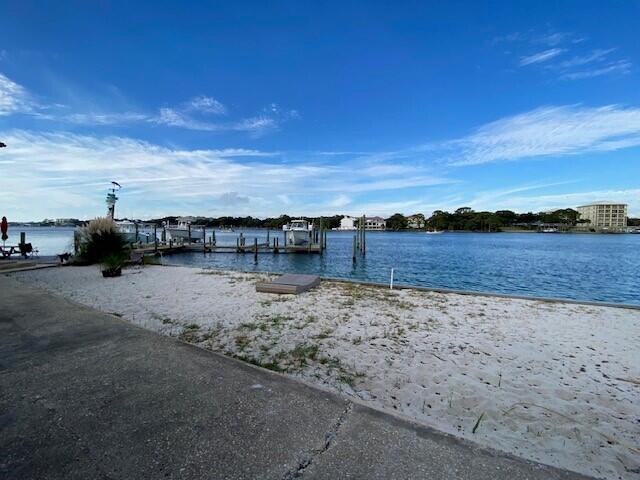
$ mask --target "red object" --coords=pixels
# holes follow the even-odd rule
[[[0,225],[0,230],[2,234],[2,241],[6,241],[8,238],[7,232],[8,230],[8,224],[7,220],[5,216],[3,216]]]

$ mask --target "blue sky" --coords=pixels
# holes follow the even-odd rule
[[[144,217],[172,214],[273,216],[282,213],[314,215],[415,213],[469,206],[479,209],[547,210],[601,200],[627,201],[631,215],[640,216],[640,4],[636,2],[198,2],[51,2],[9,1],[0,3],[0,140],[9,146],[0,151],[2,214],[15,221],[51,217],[92,217],[104,213],[104,195],[111,179],[123,184],[117,216]]]

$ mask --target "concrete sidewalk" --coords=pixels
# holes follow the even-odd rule
[[[194,479],[298,478],[435,479],[577,479],[585,477],[497,453],[388,415],[273,373],[144,330],[113,317],[20,284],[12,278],[0,275],[0,479],[154,479],[165,478]]]

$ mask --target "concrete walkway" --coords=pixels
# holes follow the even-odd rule
[[[380,412],[273,373],[140,329],[122,320],[22,285],[10,277],[0,275],[0,479],[152,479],[341,478],[387,479],[576,479],[584,477],[487,450]]]

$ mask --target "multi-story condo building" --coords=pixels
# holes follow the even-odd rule
[[[576,207],[579,214],[579,220],[589,220],[589,227],[598,231],[624,231],[627,225],[627,204],[618,204],[607,202],[596,202],[587,205]]]
[[[378,216],[372,217],[366,217],[365,222],[365,230],[386,230],[386,222],[383,218]]]

